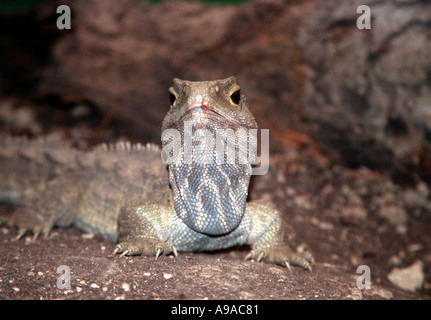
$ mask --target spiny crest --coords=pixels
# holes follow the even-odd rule
[[[126,151],[131,152],[136,151],[138,152],[142,151],[159,152],[161,151],[159,146],[155,144],[151,143],[142,144],[138,142],[139,143],[132,144],[131,142],[127,141],[119,141],[115,143],[103,143],[99,145],[98,145],[92,150],[97,151],[104,151],[102,152],[109,151]]]

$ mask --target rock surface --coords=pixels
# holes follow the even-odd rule
[[[372,16],[371,29],[359,30],[356,26],[357,8],[363,1],[314,0],[305,2],[273,0],[256,1],[237,6],[220,6],[191,2],[163,2],[157,5],[124,0],[88,1],[73,1],[71,6],[74,17],[72,30],[55,44],[51,63],[46,69],[39,90],[40,94],[66,97],[76,95],[97,104],[111,120],[115,118],[127,122],[137,134],[156,141],[159,125],[167,109],[166,89],[174,76],[194,80],[207,80],[234,75],[238,77],[262,128],[282,128],[287,126],[314,136],[329,155],[354,166],[363,165],[393,174],[402,174],[417,182],[417,175],[430,179],[431,157],[431,61],[431,45],[428,40],[431,33],[431,4],[427,1],[368,1]]]
[[[401,289],[413,292],[423,287],[424,281],[423,263],[421,261],[417,261],[412,265],[406,268],[402,269],[396,268],[389,273],[388,278],[394,285]]]

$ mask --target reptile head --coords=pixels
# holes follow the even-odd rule
[[[169,139],[162,138],[164,150],[168,146],[175,149],[177,156],[174,161],[169,163],[169,178],[173,193],[174,207],[177,214],[188,227],[196,231],[213,236],[223,235],[232,231],[239,225],[245,212],[245,207],[251,173],[251,165],[248,159],[249,151],[254,152],[255,145],[250,140],[249,129],[256,129],[257,125],[249,109],[244,97],[240,93],[240,88],[234,76],[225,79],[205,82],[196,82],[174,79],[173,86],[169,89],[171,108],[163,121],[162,130],[174,130],[176,134],[171,134]]]
[[[171,104],[170,110],[165,117],[162,126],[162,130],[172,127],[173,123],[180,121],[181,117],[190,112],[198,111],[202,112],[215,113],[229,121],[249,129],[258,127],[253,116],[250,112],[245,98],[241,93],[241,89],[237,82],[236,78],[232,76],[222,80],[206,81],[192,81],[182,80],[177,78],[173,79],[173,84],[169,89],[169,96]]]

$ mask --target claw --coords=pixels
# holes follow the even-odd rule
[[[292,251],[288,246],[282,246],[277,246],[269,247],[261,249],[253,249],[246,255],[245,260],[249,260],[250,259],[255,261],[260,262],[264,259],[269,260],[266,262],[271,262],[279,265],[284,266],[290,271],[292,270],[291,266],[298,266],[309,271],[312,271],[311,265],[314,261],[312,254],[307,252],[301,252],[297,253]]]
[[[35,232],[32,238],[32,241],[35,241],[38,237],[40,233],[41,232]]]
[[[173,246],[172,244],[171,249],[175,258],[176,256],[177,258],[178,254],[177,249],[176,248],[174,244]]]
[[[163,251],[162,248],[157,248],[157,250],[155,256],[155,260],[157,260]]]
[[[252,253],[250,252],[245,256],[244,260],[247,260],[251,259],[252,255]]]
[[[112,254],[114,256],[117,254],[121,253],[120,256],[121,257],[125,256],[126,255],[131,251],[128,250],[122,251],[120,247],[117,246],[113,251]]]
[[[121,253],[120,257],[124,257],[125,256],[129,253],[129,250],[125,250],[125,251]]]
[[[25,229],[19,229],[18,232],[17,236],[14,238],[13,239],[14,241],[18,241],[19,240],[26,234],[27,230]]]
[[[314,259],[305,259],[302,264],[297,264],[299,265],[305,269],[311,272],[312,270],[311,263],[315,262],[314,261]]]
[[[292,271],[290,265],[288,261],[284,260],[284,263],[287,268],[289,271],[290,273]]]
[[[295,265],[299,266],[309,271],[312,271],[310,263],[314,260],[311,255],[312,254],[306,253],[301,253],[301,254],[290,258],[290,262]]]
[[[245,256],[244,260],[254,260],[258,262],[261,262],[264,257],[266,257],[266,252],[262,251],[260,251],[256,258],[255,255],[258,253],[251,251]]]

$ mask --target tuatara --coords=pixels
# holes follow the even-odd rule
[[[234,76],[221,80],[196,82],[174,79],[169,94],[171,105],[162,125],[162,149],[154,144],[134,145],[124,142],[111,145],[103,144],[88,152],[79,151],[54,142],[30,141],[24,139],[0,138],[0,199],[18,205],[10,222],[18,226],[18,238],[30,231],[36,236],[41,233],[47,234],[52,227],[74,225],[86,232],[99,233],[104,237],[118,242],[113,254],[132,255],[153,255],[157,258],[162,254],[175,254],[182,251],[210,251],[238,245],[249,245],[252,249],[245,259],[264,260],[284,266],[296,265],[311,270],[313,258],[309,252],[293,252],[285,241],[280,213],[273,204],[267,201],[246,202],[252,170],[251,158],[243,157],[255,144],[248,133],[258,127]]]

